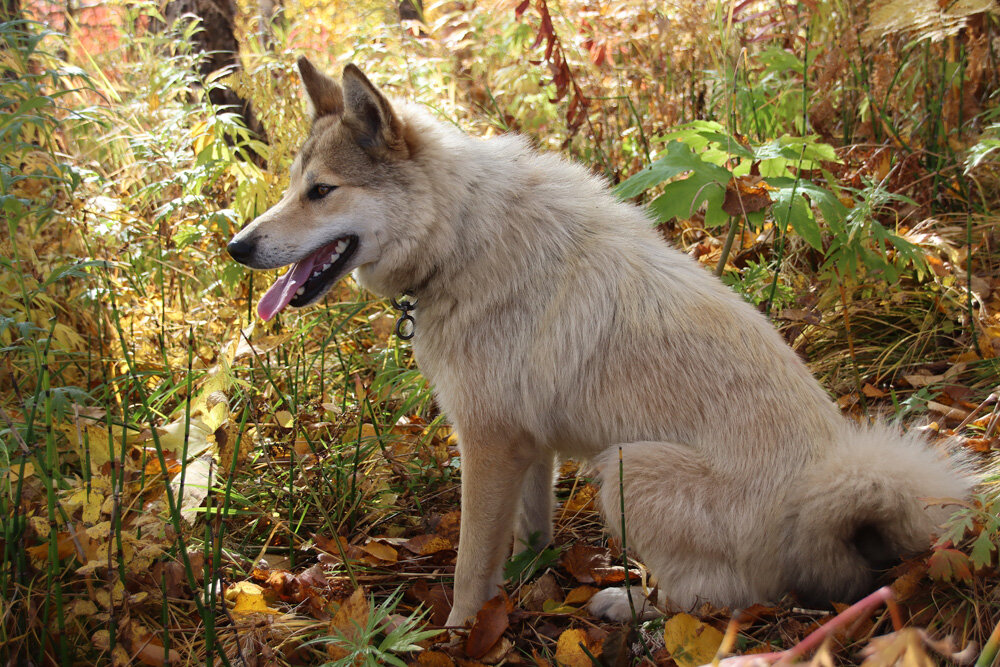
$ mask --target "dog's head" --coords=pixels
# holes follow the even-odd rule
[[[321,73],[304,57],[297,62],[312,111],[312,128],[291,168],[289,188],[282,200],[235,235],[226,248],[235,260],[253,269],[271,269],[292,265],[260,299],[257,313],[266,321],[287,306],[302,307],[319,300],[333,284],[354,269],[378,262],[386,222],[398,216],[398,202],[382,194],[380,186],[391,177],[393,165],[410,157],[403,126],[388,101],[353,64],[344,67],[342,85]]]

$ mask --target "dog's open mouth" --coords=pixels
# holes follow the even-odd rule
[[[339,238],[315,251],[303,259],[292,265],[286,273],[279,277],[271,287],[260,299],[257,310],[259,316],[266,321],[289,305],[299,307],[307,305],[320,296],[345,273],[344,268],[357,249],[358,245],[358,236],[350,235]]]

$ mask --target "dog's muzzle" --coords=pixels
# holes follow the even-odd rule
[[[248,264],[254,252],[256,244],[254,240],[241,240],[233,239],[227,246],[227,250],[233,259],[242,264]]]

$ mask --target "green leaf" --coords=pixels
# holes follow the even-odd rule
[[[797,186],[793,184],[779,188],[773,198],[772,210],[776,224],[782,227],[791,226],[809,245],[818,250],[823,251],[821,232],[814,215],[802,194],[801,180]]]
[[[688,178],[670,183],[664,189],[663,193],[650,204],[658,222],[664,222],[674,217],[685,219],[690,218],[703,202],[707,204],[705,219],[706,227],[718,226],[726,222],[729,217],[722,209],[726,185],[729,180],[729,172],[720,168],[714,168],[725,173],[724,177],[714,171],[702,170],[694,173]]]
[[[992,554],[996,549],[996,545],[992,542],[990,532],[984,529],[975,541],[971,551],[972,564],[977,568],[982,568],[988,566],[992,561]]]
[[[833,192],[804,179],[800,179],[795,187],[795,179],[787,177],[779,178],[766,178],[768,184],[780,190],[795,188],[797,195],[806,195],[819,210],[825,222],[835,232],[842,230],[844,221],[847,216],[849,210]],[[776,217],[779,222],[782,220]]]
[[[654,186],[685,172],[692,171],[708,171],[717,175],[723,174],[724,182],[728,182],[729,171],[706,162],[687,145],[678,141],[671,141],[659,155],[660,156],[653,164],[631,176],[615,188],[615,194],[622,199],[632,198]]]

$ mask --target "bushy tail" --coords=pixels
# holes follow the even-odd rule
[[[878,424],[867,426],[848,425],[843,445],[832,449],[826,457],[810,465],[787,497],[789,501],[783,555],[789,585],[804,601],[819,602],[855,600],[871,590],[877,571],[887,569],[902,557],[928,549],[931,537],[956,507],[941,503],[944,499],[965,499],[976,481],[972,468],[959,453],[936,450],[917,433],[902,434],[891,424]]]

